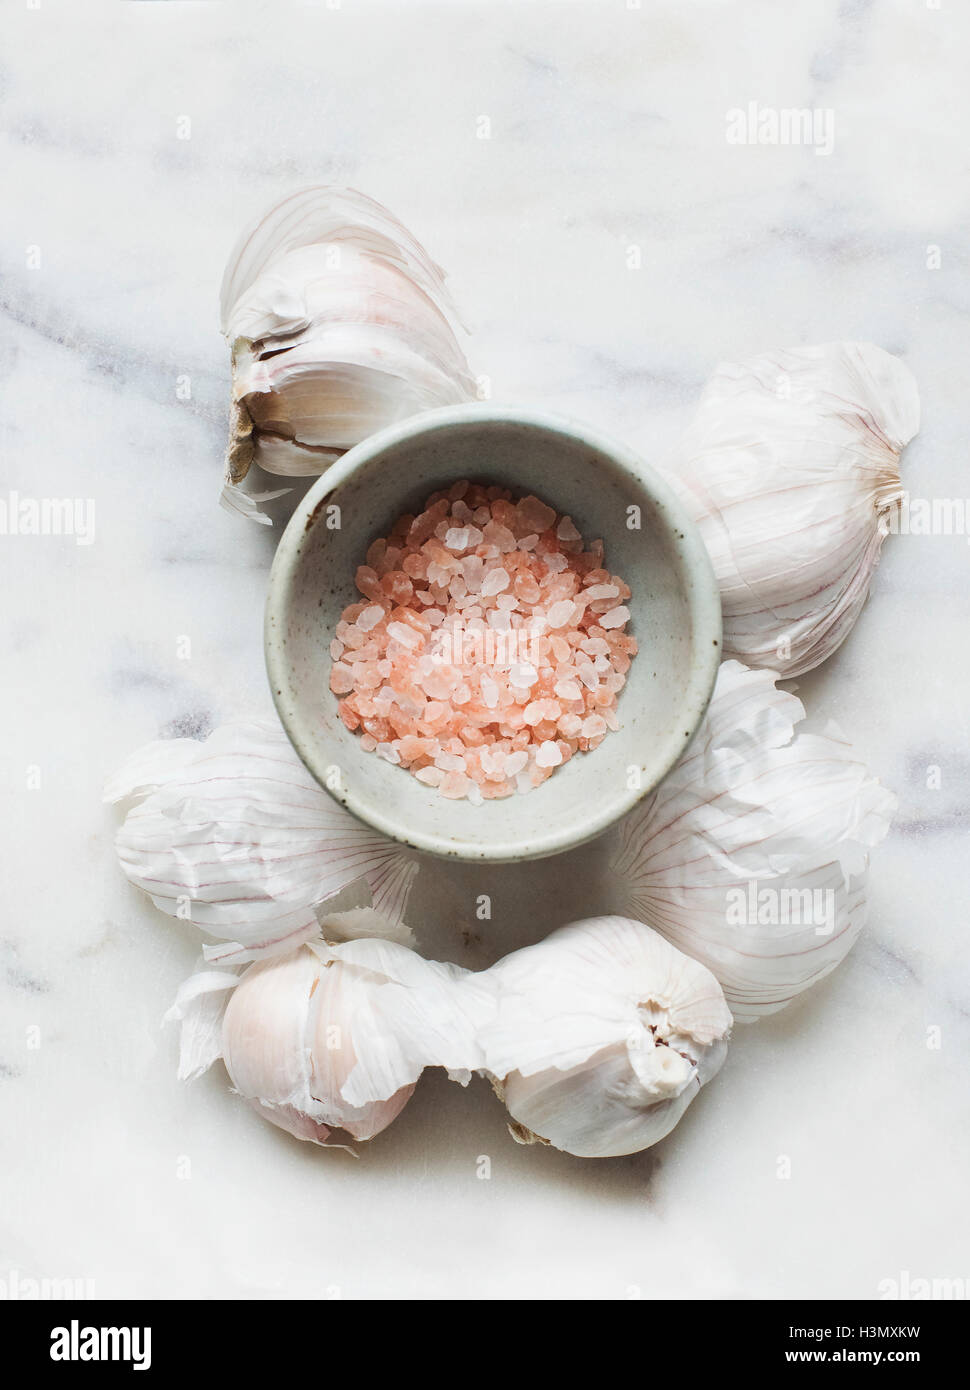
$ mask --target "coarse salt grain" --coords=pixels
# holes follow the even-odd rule
[[[450,528],[446,530],[444,537],[444,543],[447,549],[455,551],[462,551],[472,549],[481,543],[483,538],[483,533],[474,526],[466,526],[461,528]]]
[[[523,712],[523,719],[525,723],[531,727],[538,725],[544,718],[543,702],[539,701],[533,701],[526,706]]]
[[[555,694],[563,699],[571,701],[582,699],[582,688],[576,680],[569,678],[558,680],[554,688]]]
[[[356,626],[364,633],[371,631],[382,621],[385,615],[384,607],[378,605],[374,605],[365,608],[356,619]]]
[[[350,666],[337,662],[331,667],[330,687],[332,692],[336,694],[349,694],[354,688],[354,674]]]
[[[441,794],[450,799],[460,799],[467,795],[470,785],[470,780],[466,774],[458,771],[446,773],[438,787]]]
[[[390,622],[387,628],[388,636],[393,639],[404,644],[411,649],[415,650],[423,645],[423,640],[420,634],[407,624],[400,622]]]
[[[507,527],[493,520],[488,522],[484,528],[484,540],[497,548],[500,553],[510,553],[516,549],[516,541],[513,532]]]
[[[565,599],[554,603],[547,611],[546,617],[550,627],[558,630],[574,619],[576,607],[571,601]]]
[[[540,767],[554,767],[562,763],[562,754],[557,744],[551,741],[544,741],[539,746],[536,752],[536,764]]]
[[[540,534],[550,529],[557,519],[555,511],[532,494],[519,501],[516,505],[516,510],[523,522]]]
[[[438,753],[435,759],[435,765],[446,772],[457,771],[464,772],[466,767],[464,758],[458,755],[445,751]]]
[[[499,566],[488,571],[485,576],[480,589],[482,597],[495,595],[508,588],[511,581],[506,570]]]
[[[621,627],[628,621],[630,616],[629,611],[625,606],[620,606],[612,609],[600,617],[600,626],[608,630],[615,629]]]
[[[539,677],[535,667],[529,663],[515,663],[510,667],[509,678],[510,685],[519,689],[528,689],[538,681]]]
[[[445,774],[438,768],[434,766],[426,766],[417,770],[414,774],[419,781],[429,786],[435,787],[439,786]]]

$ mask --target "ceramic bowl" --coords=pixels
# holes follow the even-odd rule
[[[353,815],[395,840],[432,854],[468,860],[515,861],[561,853],[604,832],[655,787],[683,753],[705,712],[721,657],[721,608],[716,582],[700,535],[669,486],[633,453],[580,424],[535,411],[474,404],[434,410],[377,433],[349,451],[312,486],[281,537],[270,578],[265,627],[266,664],[279,717],[298,754],[316,779]],[[420,511],[428,494],[465,478],[510,488],[516,496],[532,493],[573,519],[586,541],[603,538],[607,567],[631,586],[629,633],[640,643],[616,707],[621,726],[590,753],[578,753],[535,790],[479,805],[447,799],[402,769],[366,751],[338,717],[337,698],[329,691],[329,644],[344,607],[360,600],[353,578],[372,540],[387,534],[399,514]]]

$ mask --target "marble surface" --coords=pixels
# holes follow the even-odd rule
[[[555,4],[87,4],[43,0],[4,7],[0,85],[4,187],[0,430],[2,495],[94,499],[95,538],[2,536],[3,922],[0,935],[0,1277],[89,1278],[99,1296],[522,1298],[875,1296],[884,1278],[966,1276],[969,988],[967,954],[967,537],[893,537],[862,620],[838,655],[799,686],[813,716],[837,718],[902,803],[892,837],[875,857],[870,928],[841,970],[782,1014],[737,1033],[726,1067],[668,1141],[642,1156],[597,1163],[512,1144],[488,1087],[427,1078],[402,1118],[357,1161],[288,1140],[232,1097],[220,1070],[189,1086],[174,1079],[176,1039],[159,1018],[197,955],[191,927],[164,919],[122,879],[112,856],[114,817],[98,804],[103,777],[138,743],[269,710],[261,653],[261,606],[276,533],[234,519],[217,506],[229,374],[215,306],[223,260],[241,225],[282,193],[312,181],[348,182],[389,204],[443,263],[474,331],[468,354],[497,399],[560,409],[608,430],[655,460],[668,456],[715,361],[764,348],[838,338],[868,338],[905,357],[921,384],[924,426],[905,458],[906,479],[919,496],[966,497],[968,18],[954,0],[821,0],[798,6],[713,0]],[[567,860],[501,870],[425,865],[410,913],[429,950],[477,965],[596,905],[604,855],[596,844]],[[729,144],[725,113],[751,103],[834,112],[834,148]],[[475,923],[477,893],[493,894],[494,922]]]

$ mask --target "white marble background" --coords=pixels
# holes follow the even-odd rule
[[[737,1034],[726,1068],[667,1142],[645,1155],[599,1163],[513,1145],[487,1087],[427,1078],[402,1118],[355,1161],[288,1140],[231,1096],[221,1070],[187,1087],[174,1080],[176,1040],[159,1019],[197,952],[190,928],[161,917],[122,880],[111,851],[114,818],[98,805],[102,778],[138,743],[270,708],[261,658],[261,602],[275,534],[232,518],[216,506],[229,374],[215,306],[223,260],[241,225],[282,193],[313,181],[347,182],[387,203],[440,259],[475,330],[469,357],[500,399],[561,409],[605,428],[656,460],[668,454],[717,358],[832,338],[867,338],[906,358],[922,386],[924,427],[905,457],[906,479],[919,496],[967,497],[969,21],[957,1],[602,0],[571,4],[107,4],[11,0],[2,14],[1,493],[95,499],[96,541],[2,536],[3,918],[0,943],[0,1276],[92,1278],[100,1296],[523,1298],[874,1296],[886,1277],[967,1277],[968,1033],[968,540],[899,537],[888,542],[871,603],[842,652],[800,686],[813,715],[837,718],[902,800],[897,825],[875,862],[870,929],[842,970],[783,1014]],[[425,868],[410,914],[428,949],[476,965],[597,905],[603,853],[595,846],[563,862],[491,871],[459,866]],[[727,144],[724,113],[747,102],[834,110],[834,152]],[[496,920],[478,932],[472,905],[478,891],[493,894]],[[475,1178],[480,1154],[492,1156],[492,1179]],[[642,247],[642,269],[627,269],[629,245]]]

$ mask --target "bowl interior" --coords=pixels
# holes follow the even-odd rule
[[[287,527],[274,564],[267,610],[267,660],[277,708],[296,749],[312,772],[349,810],[386,834],[425,851],[468,859],[514,860],[559,852],[602,832],[657,783],[682,753],[706,708],[720,656],[720,610],[716,587],[700,538],[664,484],[630,456],[576,427],[465,407],[438,412],[374,437],[352,450],[313,487]],[[428,494],[463,478],[506,486],[517,496],[533,493],[575,522],[586,542],[603,538],[606,566],[631,587],[629,631],[640,643],[616,707],[621,726],[589,754],[577,754],[536,790],[483,804],[448,800],[401,769],[361,749],[358,736],[345,729],[329,686],[329,644],[344,607],[361,599],[353,579],[371,541],[387,533],[400,513],[421,511]]]

